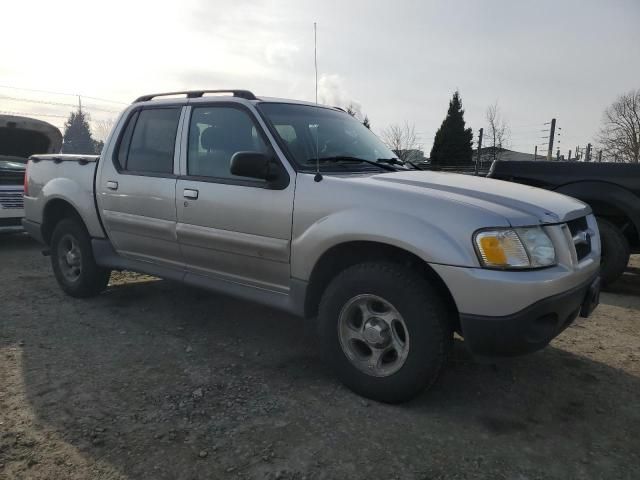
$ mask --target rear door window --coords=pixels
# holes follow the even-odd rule
[[[120,167],[127,171],[136,173],[173,174],[174,150],[181,107],[161,108],[145,109],[133,115],[125,130],[117,157]]]

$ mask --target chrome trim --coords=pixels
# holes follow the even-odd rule
[[[194,246],[254,257],[285,263],[289,261],[289,240],[281,239],[238,232],[182,223],[178,222],[176,230],[181,244]]]
[[[102,211],[104,221],[110,231],[121,232],[143,237],[147,237],[176,242],[177,240],[175,228],[175,221],[148,217],[122,212],[107,210]]]

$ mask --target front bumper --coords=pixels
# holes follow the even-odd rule
[[[0,209],[0,233],[7,233],[18,232],[23,231],[21,223],[22,216],[15,216],[15,212],[7,211],[3,209]],[[19,212],[22,213],[22,211]]]
[[[580,285],[562,293],[545,298],[516,313],[503,316],[490,316],[466,314],[460,314],[461,328],[465,343],[472,353],[481,356],[511,356],[535,351],[544,347],[572,323],[579,315],[587,317],[598,304],[600,283],[599,276],[597,275]]]

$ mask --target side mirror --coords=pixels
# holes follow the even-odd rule
[[[270,172],[270,168],[271,158],[263,153],[250,151],[242,151],[234,154],[231,159],[230,166],[230,172],[234,175],[264,180],[271,180],[273,176]]]

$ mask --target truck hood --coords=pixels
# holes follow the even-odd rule
[[[579,200],[546,190],[504,181],[459,174],[421,171],[409,171],[390,174],[375,175],[370,179],[392,188],[399,188],[427,194],[448,197],[453,201],[470,205],[501,215],[513,226],[561,223],[586,215],[591,212],[590,207]]]

